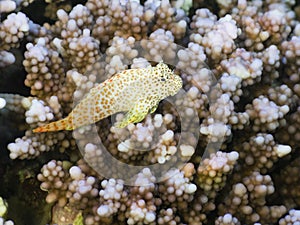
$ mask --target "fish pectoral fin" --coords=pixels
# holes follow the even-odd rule
[[[155,105],[151,108],[150,108],[149,112],[150,114],[154,113],[157,109],[158,108],[158,104],[156,105]]]
[[[147,98],[141,99],[127,112],[125,116],[120,122],[116,124],[116,127],[121,128],[123,128],[127,126],[128,124],[133,123],[137,123],[141,121],[150,113],[148,112],[152,113],[156,110],[158,106],[159,100],[152,96],[148,96]]]
[[[147,111],[138,112],[134,110],[131,110],[126,113],[124,118],[119,122],[115,125],[115,126],[119,128],[123,128],[127,126],[128,124],[133,123],[137,123],[141,121],[145,118],[148,113]]]
[[[125,116],[120,122],[116,124],[116,127],[121,128],[123,128],[127,126],[128,124],[133,123],[137,123],[143,120],[150,111],[151,113],[155,111],[158,105],[159,104],[155,104],[153,107],[153,102],[151,106],[149,99],[145,99],[141,101],[140,101],[131,109],[127,112]]]

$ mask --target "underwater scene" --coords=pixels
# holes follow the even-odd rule
[[[0,0],[0,225],[220,225],[300,225],[300,0],[294,0],[176,0]]]

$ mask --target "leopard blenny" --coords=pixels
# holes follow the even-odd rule
[[[122,120],[116,124],[116,127],[122,128],[131,123],[136,123],[142,121],[148,113],[153,113],[156,109],[160,101],[169,96],[175,95],[182,87],[182,80],[179,75],[174,74],[168,66],[162,62],[160,62],[155,67],[149,66],[147,68],[131,69],[125,70],[116,74],[93,88],[90,91],[76,106],[66,118],[44,125],[33,130],[33,132],[43,132],[65,130],[72,130],[82,126],[92,124],[100,120],[118,112],[127,112]]]

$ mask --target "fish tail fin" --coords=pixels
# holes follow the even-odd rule
[[[68,130],[72,130],[75,129],[72,122],[72,118],[69,116],[65,118],[54,122],[52,122],[43,126],[38,127],[33,130],[33,133],[47,132],[52,131]]]

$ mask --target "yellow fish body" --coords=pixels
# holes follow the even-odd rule
[[[122,128],[131,123],[136,123],[142,121],[148,113],[153,113],[156,109],[160,101],[169,96],[175,95],[182,87],[182,81],[180,77],[172,72],[166,64],[160,62],[157,66],[138,69],[129,69],[118,73],[91,89],[84,99],[80,101],[67,117],[58,121],[53,122],[37,128],[32,131],[35,132],[43,132],[65,130],[73,130],[82,126],[92,124],[113,114],[120,112],[127,112],[123,120],[118,123],[117,127]]]

